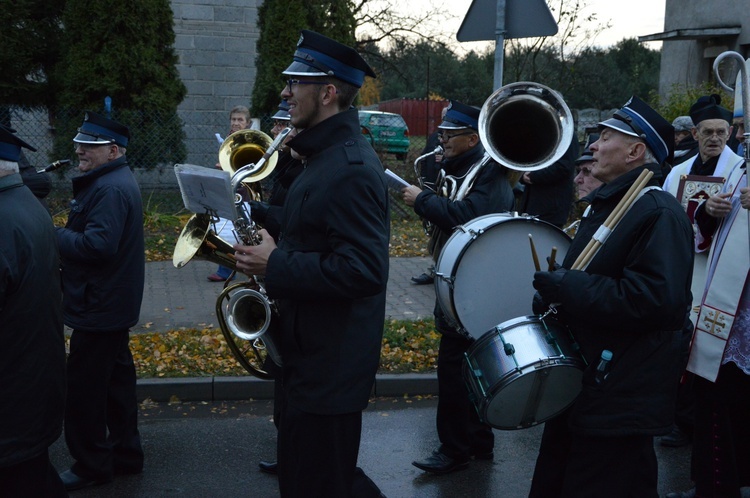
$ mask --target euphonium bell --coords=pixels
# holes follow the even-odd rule
[[[219,163],[222,169],[232,175],[239,169],[249,165],[257,165],[257,170],[251,168],[250,174],[244,177],[243,184],[251,190],[253,200],[261,200],[259,182],[269,176],[276,166],[278,155],[276,150],[268,152],[274,140],[262,131],[245,129],[229,135],[222,144],[219,150]],[[268,158],[264,161],[260,160],[268,153]]]
[[[270,358],[275,363],[280,366],[282,362],[280,351],[277,345],[276,331],[275,327],[278,323],[278,316],[265,294],[249,287],[247,282],[239,282],[223,289],[216,301],[216,315],[219,321],[220,328],[233,354],[243,368],[256,377],[267,380],[274,378],[266,369],[266,358]]]
[[[177,268],[182,268],[195,256],[236,270],[233,245],[219,237],[211,228],[212,217],[207,214],[195,214],[187,222],[177,240],[173,254],[173,265]]]

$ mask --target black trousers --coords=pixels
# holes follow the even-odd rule
[[[750,403],[750,377],[732,362],[721,366],[715,384],[696,375],[694,383],[696,399],[695,412],[695,424],[691,468],[696,487],[696,495],[703,498],[713,497],[732,498],[740,498],[740,487],[750,486]]]
[[[58,473],[50,462],[48,450],[46,448],[42,453],[21,463],[6,467],[0,467],[0,496],[9,497],[38,498],[63,498],[68,496]]]
[[[439,393],[437,412],[437,431],[441,444],[440,451],[447,456],[459,460],[468,460],[472,455],[492,452],[494,448],[494,435],[490,426],[481,422],[475,407],[469,398],[469,391],[462,375],[462,368],[465,353],[471,344],[470,340],[456,333],[443,333],[440,341],[437,364],[438,385]]]
[[[337,415],[322,415],[307,413],[284,402],[278,436],[278,464],[280,493],[282,497],[319,498],[366,498],[383,496],[378,487],[356,466],[360,444],[362,412]]]
[[[530,498],[600,498],[604,496],[611,498],[658,498],[657,486],[658,466],[651,436],[602,437],[579,436],[571,433],[568,428],[566,413],[546,422],[531,485]]]
[[[132,356],[128,346],[129,335],[127,330],[115,332],[98,332],[74,330],[71,336],[70,349],[67,365],[68,386],[64,429],[66,442],[72,456],[76,461],[72,467],[74,473],[84,478],[98,480],[110,480],[115,472],[130,473],[139,472],[143,466],[143,454],[137,424],[136,374]]]

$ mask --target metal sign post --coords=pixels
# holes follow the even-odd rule
[[[459,42],[496,40],[493,89],[499,89],[502,85],[504,48],[504,39],[547,36],[555,35],[558,30],[557,24],[544,0],[473,0],[456,36]]]

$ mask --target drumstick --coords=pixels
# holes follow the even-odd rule
[[[551,250],[551,254],[549,260],[549,264],[548,271],[555,271],[555,261],[557,249],[554,245]]]
[[[538,258],[533,240],[532,234],[528,234],[529,238],[532,255],[536,271],[541,271],[540,264]]]
[[[603,225],[611,231],[613,231],[630,206],[634,203],[640,192],[646,185],[653,175],[653,172],[644,169],[639,176],[612,212]],[[602,243],[592,238],[573,264],[572,269],[585,269],[590,261],[598,251]]]

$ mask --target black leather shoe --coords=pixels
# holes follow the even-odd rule
[[[412,283],[413,283],[417,285],[422,285],[431,284],[435,281],[433,276],[426,273],[422,273],[421,275],[417,276],[411,278]]]
[[[690,444],[691,440],[690,436],[678,428],[676,426],[669,434],[660,438],[660,445],[667,447],[681,447]]]
[[[692,488],[692,489],[685,491],[670,492],[665,495],[665,498],[695,498],[696,494],[696,488]]]
[[[424,460],[412,462],[412,465],[424,471],[436,474],[445,474],[456,471],[466,469],[469,464],[468,460],[456,460],[438,451],[434,451],[433,454]]]
[[[272,461],[260,461],[258,465],[260,470],[261,471],[268,474],[277,475],[278,473],[278,464],[276,461],[270,462]]]
[[[59,476],[63,483],[66,491],[71,491],[81,489],[86,487],[104,484],[110,482],[109,480],[90,480],[79,476],[69,469],[60,473]]]

